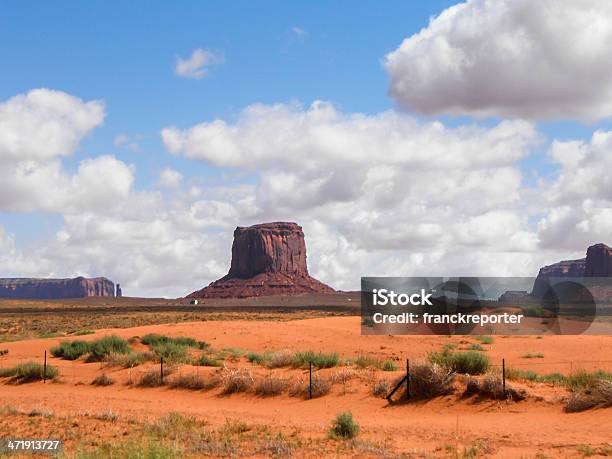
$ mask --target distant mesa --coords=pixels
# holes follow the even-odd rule
[[[21,278],[0,278],[0,298],[23,299],[58,299],[92,297],[115,297],[115,284],[105,277],[91,278],[77,277],[72,279]],[[119,287],[118,292],[121,291]]]
[[[298,224],[290,222],[275,222],[254,225],[249,227],[237,227],[234,232],[231,266],[227,275],[204,288],[190,294],[187,298],[242,298],[275,295],[294,295],[304,293],[328,293],[335,292],[332,288],[310,276],[307,269],[304,233]]]
[[[585,258],[574,260],[563,261],[547,266],[541,268],[535,281],[531,296],[538,298],[542,298],[550,288],[550,279],[555,278],[581,278],[612,277],[612,249],[603,243],[599,243],[588,247]]]

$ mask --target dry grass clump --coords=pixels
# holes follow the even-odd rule
[[[115,353],[114,352],[105,357],[104,362],[104,366],[110,367],[117,366],[124,368],[132,368],[142,364],[143,363],[149,361],[153,361],[157,360],[157,356],[151,352],[146,351],[144,352],[140,352],[127,354]]]
[[[266,377],[258,379],[255,385],[255,394],[261,396],[274,396],[282,394],[286,390],[288,386],[288,380],[280,378],[276,378],[271,375],[264,376]]]
[[[451,394],[454,390],[453,385],[455,376],[452,370],[443,367],[435,363],[418,363],[413,366],[411,364],[410,385],[410,394],[411,398],[422,399],[429,399],[439,396]]]
[[[596,407],[608,407],[612,406],[612,381],[606,380],[601,380],[595,388],[573,393],[566,403],[565,410],[567,412],[581,412]]]
[[[271,354],[271,357],[267,364],[268,368],[272,368],[271,369],[284,367],[292,365],[293,361],[293,353],[289,350],[280,350],[282,351],[275,352]]]
[[[386,398],[387,394],[391,391],[391,385],[389,381],[382,379],[374,381],[372,388],[372,394],[377,397]]]
[[[174,367],[164,367],[163,372],[164,380],[162,380],[159,368],[152,368],[141,374],[139,379],[136,384],[140,387],[158,387],[164,385],[166,382],[166,377],[174,372]]]
[[[315,373],[312,377],[312,399],[326,395],[330,392],[332,384],[329,380]],[[289,396],[302,397],[306,399],[310,398],[310,387],[309,378],[304,379],[300,378],[289,391]]]
[[[225,369],[225,374],[223,380],[223,394],[227,395],[240,392],[247,392],[253,387],[254,379],[250,371],[245,369]]]
[[[347,383],[356,376],[356,372],[349,368],[344,368],[339,371],[335,372],[331,375],[331,380],[332,384],[345,384]]]
[[[109,376],[105,373],[102,373],[102,374],[98,376],[93,380],[91,384],[93,385],[100,386],[108,386],[114,384],[115,381]]]
[[[498,374],[488,374],[481,380],[474,378],[467,378],[465,395],[476,394],[480,396],[498,400],[503,400],[505,399],[517,401],[524,400],[528,393],[523,389],[517,389],[506,385],[506,389],[504,394],[503,380]]]
[[[177,375],[171,379],[169,384],[171,388],[176,389],[201,390],[206,388],[206,383],[203,377],[196,373],[192,373],[188,374],[183,374]]]

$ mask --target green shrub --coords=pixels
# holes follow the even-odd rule
[[[333,421],[331,430],[329,432],[329,436],[332,438],[347,439],[351,439],[357,436],[359,432],[359,426],[353,418],[352,413],[348,412],[338,414],[335,420]]]
[[[384,371],[396,371],[398,370],[398,366],[392,361],[388,360],[386,360],[382,362],[381,369]]]
[[[254,363],[261,365],[265,365],[272,361],[272,353],[267,352],[263,353],[260,353],[250,352],[246,355],[249,362]]]
[[[484,351],[485,349],[480,344],[474,343],[469,346],[468,349],[474,351]]]
[[[304,352],[296,352],[293,357],[292,365],[296,368],[307,368],[311,362],[314,367],[319,368],[329,368],[337,366],[339,363],[339,358],[337,353],[328,354],[320,353],[315,353],[312,351],[308,351]]]
[[[101,361],[108,357],[111,354],[127,354],[131,352],[130,346],[126,340],[115,335],[110,335],[91,342],[90,345],[90,354],[87,361]]]
[[[222,362],[206,355],[203,355],[197,359],[193,362],[194,365],[201,366],[205,366],[218,367],[222,365]]]
[[[81,336],[86,335],[95,334],[95,331],[87,330],[80,330],[73,333],[73,335],[77,336]]]
[[[490,336],[479,335],[475,337],[475,338],[483,344],[491,345],[494,341],[494,338]]]
[[[90,343],[80,340],[75,340],[73,341],[62,341],[59,346],[53,347],[50,351],[53,356],[62,358],[68,360],[75,360],[84,355],[90,352]]]
[[[207,344],[203,342],[199,342],[193,338],[189,337],[170,337],[162,335],[156,334],[147,334],[141,338],[141,342],[146,345],[152,346],[161,344],[165,344],[170,343],[182,346],[191,347],[198,347],[202,346],[206,348]]]
[[[527,353],[522,356],[522,357],[527,359],[540,358],[544,358],[544,355],[541,353]]]
[[[14,367],[0,369],[0,377],[11,377],[15,378],[15,381],[19,383],[24,383],[42,380],[44,375],[44,366],[40,364],[32,362],[28,362]],[[57,367],[51,365],[47,365],[46,370],[46,378],[52,380],[57,378],[59,374]]]
[[[151,352],[146,351],[144,352],[139,352],[135,353],[123,354],[112,353],[105,357],[104,361],[107,366],[119,366],[125,368],[132,368],[142,364],[147,361],[157,360],[157,356]]]
[[[458,373],[462,373],[476,375],[485,373],[489,368],[490,364],[489,359],[486,355],[475,351],[469,351],[465,352],[431,352],[428,356],[428,358],[431,363],[435,363],[445,368]]]
[[[159,342],[150,346],[150,349],[159,357],[164,359],[164,361],[171,363],[186,363],[189,359],[187,351],[188,348],[184,345],[181,345],[174,342]]]
[[[268,368],[279,368],[288,366],[292,365],[293,361],[293,357],[294,355],[291,351],[287,350],[283,350],[272,353],[271,359],[267,364]]]
[[[612,374],[604,372],[600,370],[595,372],[590,373],[583,370],[579,370],[568,377],[566,381],[566,385],[571,392],[585,391],[589,391],[597,388],[602,381],[608,380],[612,380]]]

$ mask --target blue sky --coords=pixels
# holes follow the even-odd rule
[[[285,217],[303,221],[313,232],[314,245],[324,247],[325,231],[365,252],[361,266],[371,266],[372,257],[380,261],[375,248],[356,241],[353,233],[337,221],[326,221],[321,206],[299,208],[294,216],[280,210],[297,204],[263,202],[264,183],[280,170],[298,176],[301,164],[282,165],[282,153],[267,166],[255,167],[244,156],[229,168],[213,145],[173,146],[161,138],[162,129],[176,127],[188,143],[188,130],[200,124],[220,120],[239,131],[247,106],[301,103],[298,113],[306,115],[313,100],[331,101],[339,118],[364,114],[370,121],[385,110],[417,121],[424,128],[439,122],[448,130],[477,125],[484,130],[480,138],[506,120],[525,119],[535,131],[534,138],[519,127],[528,150],[512,163],[522,175],[520,197],[511,210],[528,218],[517,231],[529,233],[536,247],[549,248],[556,244],[563,253],[578,253],[582,248],[554,237],[548,243],[542,229],[547,230],[554,219],[545,215],[551,203],[532,209],[531,188],[561,186],[565,166],[550,159],[552,140],[590,142],[593,132],[610,130],[610,116],[596,102],[591,109],[592,94],[576,90],[568,106],[549,102],[564,98],[564,92],[547,94],[546,85],[540,86],[550,68],[530,68],[527,54],[524,67],[501,56],[495,65],[517,74],[508,82],[492,75],[483,85],[467,69],[463,79],[440,81],[450,67],[440,67],[445,54],[435,60],[435,41],[427,37],[400,51],[401,42],[428,27],[430,21],[456,1],[268,2],[63,2],[12,1],[5,3],[0,18],[1,61],[0,103],[38,88],[48,88],[87,101],[100,101],[104,103],[105,120],[85,132],[73,150],[55,156],[67,181],[74,179],[83,161],[109,155],[133,170],[130,200],[155,195],[165,202],[154,209],[162,220],[184,198],[179,191],[159,191],[160,174],[165,168],[182,173],[181,190],[216,198],[207,205],[218,206],[225,188],[252,187],[246,193],[258,210],[241,219],[225,220],[209,230],[214,232],[266,218]],[[74,236],[69,217],[85,212],[33,204],[26,209],[0,208],[0,225],[17,256],[5,263],[4,275],[15,275],[38,247],[56,239],[63,229]],[[521,27],[479,1],[472,1],[458,14],[441,20],[429,29],[455,46],[453,53],[471,53],[476,67],[482,59],[483,76],[491,69],[486,50],[461,48],[469,42],[456,25],[470,16],[488,26],[468,33],[486,44],[488,27],[510,35]],[[198,79],[180,77],[175,71],[176,58],[188,59],[197,48],[217,55],[219,62],[207,68],[207,75]],[[81,265],[72,260],[61,260],[61,269],[47,269],[51,274],[127,275],[110,262],[89,261]],[[500,80],[499,94],[514,86],[517,95],[488,101],[471,94],[474,104],[460,95],[488,85],[493,86]],[[312,254],[315,269],[343,284],[343,269]],[[208,282],[227,264],[227,256],[215,254],[216,266],[198,275]],[[560,50],[568,81],[588,85],[568,69],[577,58]],[[155,281],[132,278],[135,291],[146,293],[156,289]],[[389,274],[407,258],[403,254],[395,262],[376,268],[378,273]],[[539,29],[553,37],[557,29],[544,22],[532,32],[537,46]],[[458,99],[445,104],[436,97],[451,86]],[[542,95],[541,107],[520,98],[530,92]],[[395,51],[399,71],[388,66],[385,56]],[[430,244],[405,248],[411,254],[429,250]],[[422,90],[406,89],[401,79],[421,85]],[[482,210],[481,216],[506,207],[506,203]],[[584,75],[585,63],[576,61],[576,75]],[[26,268],[23,275],[44,274],[48,271]],[[415,196],[413,201],[429,205],[431,197]],[[271,134],[262,134],[262,142],[274,143],[277,139]],[[572,223],[577,228],[587,228],[587,217]],[[370,154],[384,162],[387,152],[382,150]],[[531,250],[522,246],[503,253],[525,253]],[[418,137],[421,128],[407,136],[405,129],[395,135]],[[525,1],[507,8],[532,8]],[[598,84],[606,86],[606,69],[597,69],[604,75]],[[601,17],[607,19],[608,9],[603,2]],[[467,210],[454,218],[472,218]],[[531,269],[539,260],[524,261]],[[126,136],[127,141],[119,145],[118,136]],[[453,151],[452,139],[443,141]],[[597,237],[579,237],[580,243]],[[572,24],[561,24],[570,33]],[[320,171],[335,169],[331,163]],[[379,250],[387,246],[381,237]],[[582,111],[566,110],[575,105]],[[445,248],[437,254],[444,259]],[[600,202],[597,209],[608,209]]]

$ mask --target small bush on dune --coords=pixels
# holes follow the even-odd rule
[[[119,366],[123,368],[132,368],[142,364],[147,361],[157,360],[157,356],[150,352],[140,352],[136,353],[125,354],[111,353],[104,359],[105,365],[110,367],[115,366]]]
[[[331,430],[329,432],[329,437],[337,439],[351,439],[357,436],[359,432],[359,425],[355,422],[353,418],[352,413],[348,412],[338,414],[335,420],[333,421]]]
[[[222,363],[221,361],[213,358],[206,355],[203,355],[197,359],[193,362],[194,365],[201,366],[219,367],[223,364]]]
[[[175,342],[160,342],[150,346],[150,348],[159,358],[163,358],[165,362],[180,363],[186,363],[189,359],[187,348],[186,346],[174,343]]]
[[[600,379],[596,385],[590,389],[575,392],[571,395],[566,404],[565,409],[566,412],[578,412],[587,410],[596,407],[612,407],[612,381],[604,379]]]
[[[307,351],[303,352],[296,352],[293,357],[292,365],[296,368],[308,368],[311,361],[314,367],[319,368],[329,368],[337,366],[339,363],[339,358],[337,353],[325,354],[320,352],[316,353],[312,351]]]
[[[278,378],[268,375],[268,376],[258,379],[255,385],[255,394],[261,396],[274,396],[279,395],[285,391],[288,385],[288,381],[286,379]]]
[[[251,389],[254,383],[253,377],[250,371],[243,369],[239,369],[235,370],[227,370],[224,380],[223,394],[227,395],[239,392],[245,392]]]
[[[588,371],[580,370],[567,377],[566,384],[569,390],[576,392],[577,391],[586,391],[598,388],[602,381],[612,381],[612,373],[608,373],[601,370],[589,373]]]
[[[474,351],[460,352],[450,352],[444,351],[442,352],[431,352],[428,356],[429,361],[449,370],[460,373],[475,375],[486,373],[490,365],[489,358],[485,355],[479,352]]]
[[[93,385],[100,386],[108,386],[114,384],[115,381],[105,373],[102,373],[102,374],[98,376],[93,380],[91,384]]]
[[[32,362],[27,362],[27,363],[16,365],[18,366],[8,368],[0,369],[0,377],[13,377],[15,382],[20,383],[25,383],[42,380],[44,376],[44,366],[40,364]],[[46,378],[52,380],[57,378],[59,374],[57,367],[51,365],[47,365],[46,370]]]
[[[377,397],[386,398],[391,389],[391,386],[388,380],[378,380],[374,382],[372,389],[372,394]]]
[[[141,375],[137,383],[138,387],[158,387],[164,385],[166,382],[166,376],[172,373],[172,369],[168,368],[164,368],[164,379],[162,383],[160,371],[157,369],[152,369],[147,371]]]
[[[91,342],[90,345],[90,353],[87,361],[102,361],[111,354],[127,354],[131,352],[130,346],[126,340],[115,335],[110,335]]]
[[[420,399],[426,399],[433,398],[438,396],[451,394],[454,390],[453,386],[454,380],[454,375],[452,371],[435,363],[418,363],[410,367],[410,392],[411,398]]]
[[[196,373],[186,374],[178,375],[171,379],[170,383],[170,387],[176,389],[202,390],[202,389],[206,388],[206,384],[204,378]]]
[[[293,352],[286,350],[283,350],[272,353],[270,361],[267,364],[268,368],[279,368],[288,366],[292,365],[293,361]]]
[[[90,352],[90,343],[80,340],[75,340],[73,341],[62,341],[59,346],[52,347],[50,351],[54,357],[62,358],[68,360],[75,360],[84,355]]]
[[[262,353],[249,352],[248,354],[247,352],[247,358],[249,362],[258,364],[260,365],[264,365],[268,363],[272,360],[272,354],[268,352]]]
[[[143,344],[151,346],[161,344],[171,343],[182,346],[193,347],[199,347],[199,342],[193,338],[189,337],[172,337],[156,334],[147,334],[140,339]]]
[[[326,395],[330,392],[332,385],[329,380],[315,373],[312,377],[312,398],[317,398]],[[300,378],[289,391],[289,395],[295,397],[302,397],[306,399],[310,398],[310,383],[309,379],[304,380]]]
[[[86,335],[95,334],[95,331],[87,330],[80,330],[73,333],[76,336],[81,336]]]

